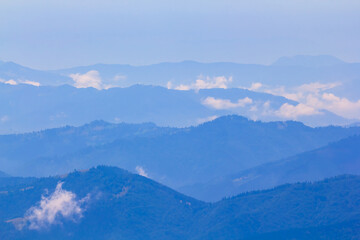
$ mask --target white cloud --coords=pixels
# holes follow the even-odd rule
[[[251,87],[247,89],[252,91],[260,89],[263,85],[261,84],[263,83],[257,82],[256,83],[252,83]]]
[[[11,79],[9,80],[5,80],[0,78],[0,83],[3,83],[11,85],[17,85],[18,84],[15,80]]]
[[[331,93],[324,93],[319,96],[308,96],[307,99],[307,103],[318,108],[321,108],[326,109],[339,115],[344,117],[360,119],[360,100],[354,102],[349,100],[346,98],[341,98]]]
[[[5,84],[16,85],[18,84],[15,80],[11,79],[9,80],[4,82]]]
[[[193,88],[189,85],[184,85],[182,84],[178,86],[173,89],[179,90],[183,90],[183,91],[192,89]]]
[[[26,80],[22,81],[19,82],[21,83],[31,85],[39,87],[40,85],[40,83],[38,82]]]
[[[172,83],[173,82],[169,81],[167,83],[167,89],[172,89]]]
[[[336,87],[341,85],[341,83],[330,83],[322,84],[324,83],[312,82],[314,83],[304,84],[296,88],[299,92],[313,92],[318,93],[318,92],[327,90],[332,89]]]
[[[0,79],[0,82],[3,83],[11,85],[18,85],[19,83],[22,84],[26,84],[35,86],[39,87],[40,85],[40,83],[38,82],[26,80],[20,80],[16,81],[12,79],[8,80]]]
[[[218,76],[220,77],[215,77],[213,78],[207,77],[203,79],[201,77],[195,81],[195,82],[188,85],[183,84],[173,87],[171,82],[167,82],[167,88],[172,88],[178,90],[191,90],[189,89],[197,90],[204,89],[221,88],[225,89],[228,88],[228,84],[232,82],[232,77],[227,78],[223,76]]]
[[[214,115],[212,116],[210,116],[205,118],[201,118],[197,120],[198,124],[204,123],[207,122],[212,121],[218,118],[220,116]]]
[[[295,106],[287,103],[284,103],[278,110],[274,112],[275,114],[276,115],[280,117],[292,119],[296,119],[300,116],[309,116],[313,115],[322,114],[322,113],[315,109],[304,104],[300,103]]]
[[[92,87],[100,90],[104,88],[103,83],[102,85],[102,80],[98,71],[92,70],[84,74],[77,73],[75,74],[70,74],[70,77],[75,81],[74,86],[78,88],[85,88]]]
[[[251,98],[246,97],[242,99],[240,99],[236,102],[234,103],[227,99],[219,99],[212,97],[208,97],[202,101],[202,104],[218,110],[223,109],[228,109],[235,108],[244,107],[247,105],[252,103],[253,102]]]
[[[30,208],[26,213],[24,218],[22,222],[18,222],[16,226],[20,229],[26,226],[30,229],[38,230],[49,227],[55,224],[61,224],[61,218],[69,219],[74,221],[82,217],[83,210],[80,206],[89,198],[87,197],[81,200],[76,200],[76,195],[69,191],[62,189],[63,182],[58,183],[54,192],[49,197],[42,196],[40,203],[36,206]]]
[[[139,166],[136,166],[135,170],[136,170],[138,174],[144,177],[147,177],[148,179],[148,175],[143,167]]]
[[[291,100],[297,101],[302,104],[297,107],[295,111],[289,111],[294,108],[288,106],[284,106],[283,110],[289,110],[288,112],[301,113],[305,114],[306,113],[310,114],[312,113],[317,114],[324,109],[346,118],[355,119],[360,119],[360,99],[356,101],[351,101],[346,98],[337,96],[331,92],[332,89],[341,85],[341,83],[326,83],[312,82],[314,83],[305,84],[296,87],[290,88],[286,88],[282,86],[275,88],[271,88],[267,86],[261,85],[260,89],[265,92],[275,95],[282,96]],[[282,112],[280,108],[278,114]]]

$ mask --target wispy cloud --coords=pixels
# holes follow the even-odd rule
[[[40,85],[40,83],[38,82],[26,80],[18,80],[16,81],[13,79],[8,80],[0,79],[0,82],[3,83],[11,85],[26,84],[35,86],[39,87]]]
[[[229,87],[228,86],[232,81],[232,77],[227,78],[223,76],[214,77],[212,78],[208,77],[204,78],[205,77],[200,76],[196,81],[188,85],[186,85],[182,84],[177,86],[173,86],[171,82],[167,82],[167,88],[171,89],[182,90],[197,90],[204,89],[221,88],[225,89]]]
[[[39,87],[40,85],[40,83],[38,82],[26,80],[22,81],[20,81],[20,83],[25,84],[31,85]]]
[[[211,97],[208,97],[202,101],[202,104],[218,110],[224,109],[228,109],[235,108],[244,107],[247,105],[252,103],[253,102],[251,98],[247,97],[240,99],[236,102],[232,102],[228,99],[223,99]]]
[[[253,91],[260,89],[263,85],[261,84],[263,83],[258,82],[254,83],[252,83],[251,87],[246,89]]]
[[[135,169],[138,174],[144,177],[147,177],[148,179],[148,175],[144,168],[141,166],[136,166],[136,168]]]
[[[62,189],[63,182],[58,183],[54,192],[48,197],[42,196],[41,201],[37,205],[32,207],[26,212],[24,217],[22,221],[17,221],[15,226],[20,230],[24,227],[34,230],[38,230],[49,227],[56,224],[62,224],[61,219],[65,219],[75,221],[81,217],[84,210],[81,205],[89,198],[87,197],[77,201],[76,195],[72,192]]]
[[[11,79],[10,80],[4,81],[3,82],[3,83],[11,85],[17,85],[18,84],[15,80]]]
[[[284,103],[278,110],[274,112],[275,114],[276,115],[283,118],[294,119],[296,120],[298,117],[303,116],[308,116],[321,114],[323,113],[319,111],[314,108],[313,108],[301,103],[296,105],[292,105],[288,103]]]
[[[360,119],[360,99],[356,101],[352,101],[344,97],[336,96],[331,90],[341,85],[341,83],[323,83],[315,82],[291,88],[287,88],[283,86],[272,88],[259,83],[255,83],[251,86],[256,88],[257,90],[275,95],[282,96],[300,103],[298,106],[287,105],[283,105],[276,114],[290,117],[289,113],[293,113],[295,118],[301,114],[319,114],[320,111],[324,109],[346,118],[356,119]]]
[[[78,88],[85,88],[92,87],[98,89],[102,89],[103,87],[102,80],[98,71],[92,70],[84,74],[77,73],[75,74],[70,74],[70,77],[75,81],[74,86]]]
[[[198,125],[199,124],[207,122],[212,121],[218,118],[220,116],[214,115],[212,116],[211,116],[204,118],[199,118],[197,121]]]

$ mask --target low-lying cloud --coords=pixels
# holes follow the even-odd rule
[[[272,88],[259,83],[254,83],[249,89],[260,91],[283,97],[299,102],[299,105],[294,106],[289,104],[283,106],[275,113],[279,116],[286,116],[294,119],[301,115],[315,115],[320,113],[324,109],[334,113],[345,118],[354,119],[360,119],[360,99],[356,101],[352,101],[344,97],[340,97],[331,92],[331,90],[341,85],[341,83],[324,83],[315,82],[291,88],[287,88],[283,86]]]
[[[74,83],[73,86],[77,88],[87,88],[91,87],[99,90],[120,87],[127,78],[127,76],[123,75],[115,75],[110,82],[104,82],[102,78],[101,77],[99,72],[95,70],[91,70],[83,74],[78,73],[70,74],[69,76],[73,79]]]
[[[70,74],[70,76],[74,81],[74,86],[77,88],[86,88],[91,87],[101,90],[99,89],[103,89],[102,79],[101,78],[99,72],[95,70],[92,70],[84,74],[77,73],[75,74]]]
[[[202,104],[207,106],[218,110],[229,109],[235,108],[244,107],[247,105],[252,103],[253,102],[251,98],[247,97],[240,99],[236,102],[232,102],[228,99],[223,99],[211,97],[208,97],[202,101]]]
[[[144,168],[141,166],[136,166],[136,168],[135,169],[138,174],[139,175],[145,177],[149,178],[148,177],[148,175]]]
[[[212,121],[218,118],[220,116],[214,115],[212,116],[210,116],[205,118],[201,118],[197,119],[197,123],[200,124],[207,122]]]
[[[88,197],[78,200],[73,192],[62,189],[63,182],[58,183],[54,192],[48,197],[42,196],[41,201],[37,205],[30,208],[25,214],[23,221],[17,223],[16,227],[20,230],[24,227],[34,230],[38,230],[52,226],[50,225],[62,224],[63,219],[75,221],[81,218],[84,210],[82,207],[83,203],[88,199]]]
[[[3,83],[11,85],[17,85],[18,83],[14,80],[13,79],[7,80],[0,79],[0,82]]]
[[[181,84],[181,85],[176,86],[172,86],[172,82],[168,82],[167,86],[169,89],[184,90],[196,90],[205,89],[220,88],[224,89],[228,88],[228,86],[232,81],[232,77],[227,78],[224,76],[213,77],[213,78],[208,77],[204,78],[200,76],[195,82],[188,85]]]
[[[26,84],[39,87],[40,85],[40,83],[38,82],[26,80],[24,81],[20,81],[20,83],[25,84]]]
[[[27,80],[18,80],[16,81],[13,79],[8,80],[0,79],[0,82],[3,83],[7,84],[12,85],[24,84],[31,85],[39,87],[40,85],[40,83],[38,82]]]
[[[246,89],[249,89],[247,90],[255,91],[259,89],[263,86],[262,83],[258,82],[254,83],[252,83],[251,87]]]
[[[304,116],[308,116],[321,114],[323,113],[313,108],[301,103],[294,106],[294,105],[288,103],[284,103],[278,110],[274,112],[276,116],[283,117],[281,118],[295,119],[295,120],[299,117]]]

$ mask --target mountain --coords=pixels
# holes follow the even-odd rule
[[[235,111],[256,114],[247,110],[258,105],[258,112],[261,113],[264,103],[268,102],[269,111],[279,108],[285,103],[296,104],[295,102],[268,94],[252,92],[244,89],[206,89],[199,91],[189,91],[171,90],[161,87],[136,85],[128,88],[114,88],[106,90],[99,90],[92,88],[84,88],[80,89],[69,86],[51,87],[38,87],[27,85],[19,85],[13,86],[0,83],[1,114],[0,119],[0,133],[18,133],[70,125],[81,125],[99,119],[111,122],[130,122],[134,123],[153,122],[162,126],[184,126],[195,125],[217,116],[226,115]],[[236,103],[234,107],[230,104],[230,109],[226,106],[231,100]],[[220,105],[212,106],[213,102],[220,102]],[[225,100],[225,107],[220,106]],[[247,102],[238,104],[239,100]],[[330,117],[329,113],[323,115]]]
[[[282,57],[272,64],[274,66],[295,66],[314,67],[318,67],[333,66],[346,64],[347,63],[335,57],[327,55],[310,56],[308,55],[296,55],[298,56],[288,57]]]
[[[76,73],[84,74],[93,70],[98,71],[103,80],[107,84],[119,84],[122,86],[128,86],[136,83],[166,86],[169,81],[176,85],[193,83],[196,79],[207,76],[212,77],[225,76],[234,78],[228,87],[243,86],[249,86],[255,82],[274,85],[284,84],[290,86],[295,83],[299,85],[311,82],[336,82],[340,80],[339,75],[345,80],[353,79],[354,77],[358,79],[360,71],[359,64],[353,64],[344,62],[334,57],[325,55],[315,56],[298,55],[293,57],[283,57],[270,66],[253,64],[243,64],[227,62],[203,63],[192,61],[187,61],[171,63],[162,63],[144,66],[135,66],[116,64],[100,64],[70,68],[53,71],[54,73],[61,74],[65,76]],[[117,80],[116,76],[122,76],[121,80]]]
[[[272,121],[288,119],[286,115],[279,115],[279,110],[284,104],[296,106],[296,102],[269,94],[255,92],[244,89],[204,89],[197,91],[191,90],[187,91],[173,90],[161,87],[136,85],[128,88],[113,88],[106,90],[99,90],[92,88],[77,88],[66,85],[60,87],[21,85],[0,84],[0,99],[1,103],[0,130],[1,134],[29,132],[69,125],[79,126],[95,120],[101,119],[110,122],[128,122],[135,123],[152,122],[160,126],[183,127],[198,124],[224,115],[237,114],[265,121]],[[298,119],[306,124],[324,125],[350,123],[350,121],[328,112],[322,110],[322,114],[300,116]]]
[[[97,167],[82,172],[77,171],[62,177],[51,177],[38,179],[30,183],[0,187],[0,238],[5,239],[173,239],[245,239],[288,231],[293,235],[307,234],[309,229],[319,232],[321,238],[332,239],[340,233],[343,239],[350,239],[359,235],[358,227],[360,222],[359,201],[360,178],[356,176],[343,176],[314,183],[302,183],[278,187],[274,189],[244,194],[212,204],[202,202],[178,193],[149,179],[112,167]],[[327,233],[320,231],[333,226],[337,226]]]
[[[195,91],[200,88],[213,88],[220,87],[229,89],[234,88],[246,88],[261,92],[270,92],[279,94],[290,93],[299,90],[299,86],[306,84],[313,84],[317,86],[322,86],[320,90],[354,102],[358,102],[358,90],[360,86],[360,63],[345,63],[331,56],[296,56],[279,59],[276,64],[268,65],[243,64],[222,62],[216,63],[202,63],[191,61],[172,63],[162,63],[144,66],[135,66],[115,64],[99,64],[52,71],[31,70],[42,75],[30,74],[26,78],[28,70],[24,71],[22,66],[13,69],[12,65],[19,66],[14,63],[6,63],[0,71],[0,82],[5,82],[11,80],[21,82],[28,80],[38,82],[42,85],[57,86],[64,84],[75,85],[75,81],[89,81],[97,84],[83,84],[83,86],[93,86],[105,89],[112,87],[129,87],[136,84],[153,85],[176,89],[191,89]],[[269,99],[260,102],[253,99],[253,104],[249,104],[244,107],[236,105],[241,95],[230,101],[235,104],[227,104],[227,108],[223,110],[230,114],[239,114],[258,119],[265,120],[270,116],[263,116],[267,114],[273,115],[280,108],[270,102],[272,112],[262,107]],[[325,112],[325,114],[310,115],[306,119],[306,115],[291,118],[313,125],[348,124],[346,120]],[[45,114],[44,118],[64,117],[72,112],[63,111],[52,114]],[[12,129],[19,132],[30,129],[19,129],[12,126],[3,129]],[[61,125],[48,124],[40,126],[42,129]],[[178,124],[176,119],[170,119],[165,124]],[[197,122],[192,119],[190,123],[183,120],[181,124],[193,124]],[[201,119],[215,115],[199,114]],[[138,121],[155,121],[155,119],[146,118]],[[114,121],[114,116],[108,117],[104,120]],[[63,118],[62,124],[76,124],[71,122],[66,122]],[[0,119],[6,119],[12,116],[0,116]],[[226,94],[220,99],[229,100]],[[54,100],[62,95],[49,97]],[[82,124],[96,119],[89,118]],[[203,100],[210,96],[201,96]],[[80,104],[76,102],[71,103],[76,106]],[[114,102],[107,102],[111,106]],[[297,105],[292,100],[292,105]],[[174,109],[179,106],[173,105]],[[40,127],[29,130],[36,130]],[[140,95],[138,99],[144,97]]]
[[[124,87],[136,84],[148,84],[166,87],[170,82],[173,87],[184,85],[190,85],[195,83],[197,79],[205,80],[223,76],[227,78],[231,77],[231,81],[226,82],[228,88],[249,87],[254,83],[261,83],[264,85],[275,89],[282,86],[287,89],[310,83],[320,83],[324,84],[337,83],[341,83],[336,88],[331,89],[331,93],[354,100],[358,100],[358,95],[357,91],[360,87],[360,63],[346,63],[334,57],[325,55],[317,56],[307,56],[302,55],[298,56],[281,58],[272,65],[242,64],[227,62],[203,63],[192,61],[187,61],[171,63],[162,63],[144,66],[135,66],[115,64],[100,64],[57,70],[53,72],[67,77],[71,74],[85,74],[91,71],[97,71],[101,77],[102,81],[105,85],[111,85]]]
[[[245,170],[239,173],[212,180],[207,183],[199,184],[182,188],[180,190],[185,193],[195,197],[199,199],[216,201],[226,196],[230,196],[238,194],[242,192],[271,188],[286,183],[293,183],[303,181],[314,181],[343,174],[360,174],[360,136],[356,135],[333,143],[321,148],[303,153],[278,161],[269,163]]]
[[[116,238],[127,239],[181,239],[189,227],[191,217],[195,215],[194,211],[199,210],[206,204],[178,193],[149,179],[129,173],[121,169],[106,167],[99,167],[85,171],[72,173],[66,176],[39,179],[29,184],[21,184],[16,186],[2,187],[0,197],[0,239],[7,239],[112,239]],[[35,219],[27,210],[35,207],[40,200],[42,195],[48,199],[43,202],[44,212],[40,209]],[[52,221],[52,207],[57,215]],[[60,214],[62,209],[64,214]]]
[[[132,171],[142,171],[153,179],[176,189],[188,185],[199,183],[205,183],[215,178],[237,173],[246,169],[314,149],[355,134],[360,134],[360,128],[325,127],[319,128],[312,128],[298,122],[289,121],[285,122],[268,122],[254,121],[235,115],[218,118],[195,127],[183,128],[160,128],[150,124],[138,125],[95,123],[76,128],[68,127],[25,134],[21,134],[0,136],[0,169],[14,176],[45,176],[65,173],[77,169],[86,169],[101,164],[117,166]]]
[[[27,157],[34,158],[57,155],[78,151],[87,147],[98,146],[121,139],[125,139],[129,140],[138,137],[154,137],[166,134],[171,134],[182,129],[159,127],[152,123],[131,124],[121,123],[114,124],[103,121],[92,121],[94,122],[77,127],[68,126],[29,133],[8,135],[0,135],[0,145],[2,149],[0,150],[2,158],[6,158],[13,159],[17,157]]]
[[[195,225],[195,229],[201,229],[204,234],[200,234],[196,239],[278,239],[276,236],[280,236],[279,239],[353,239],[359,237],[360,224],[359,209],[355,210],[359,204],[360,191],[355,188],[359,187],[359,176],[343,176],[313,183],[300,183],[282,186],[269,190],[248,193],[214,203],[200,218],[199,223]],[[310,235],[313,231],[314,236]]]
[[[74,79],[69,76],[73,74],[85,74],[91,71],[97,71],[103,84],[109,86],[128,87],[135,84],[145,84],[156,85],[166,87],[170,81],[175,86],[192,84],[198,79],[212,78],[221,76],[232,77],[232,81],[227,83],[229,88],[233,87],[246,86],[250,87],[252,83],[260,82],[266,85],[276,86],[281,85],[288,87],[314,82],[328,83],[339,82],[344,82],[350,92],[355,92],[350,88],[350,84],[358,82],[360,75],[360,63],[347,63],[342,61],[335,57],[326,55],[315,56],[303,55],[288,57],[283,57],[279,59],[270,66],[254,64],[243,64],[227,62],[203,63],[192,61],[175,62],[173,63],[167,62],[142,66],[134,66],[122,64],[99,64],[48,71],[44,70],[36,70],[11,62],[0,62],[0,79],[7,80],[14,80],[18,82],[27,80],[31,81],[38,82],[42,85],[56,86],[66,84],[75,84]],[[346,90],[341,92],[346,95]]]
[[[73,80],[69,77],[46,71],[39,70],[35,70],[27,67],[22,66],[13,62],[6,62],[0,61],[0,80],[6,81],[13,80],[18,84],[23,83],[31,83],[29,82],[38,83],[41,85],[55,85],[72,84]]]

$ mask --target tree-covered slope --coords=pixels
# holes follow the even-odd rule
[[[78,127],[68,126],[21,134],[0,135],[0,154],[1,158],[15,159],[20,158],[34,159],[34,158],[57,155],[62,155],[68,153],[77,151],[90,146],[97,146],[112,142],[121,139],[130,139],[138,137],[155,137],[164,134],[170,134],[179,130],[180,129],[173,128],[159,127],[152,123],[131,124],[123,123],[114,124],[103,121],[94,121],[92,122]]]
[[[201,234],[195,239],[241,239],[253,236],[274,233],[273,236],[280,232],[284,236],[289,236],[284,239],[290,239],[291,234],[287,235],[284,231],[292,232],[301,237],[295,239],[307,239],[307,229],[312,228],[312,230],[318,234],[319,239],[336,239],[335,236],[339,236],[339,231],[344,234],[344,239],[351,239],[358,234],[360,217],[360,193],[359,189],[360,185],[359,176],[342,176],[313,183],[299,183],[280,186],[273,189],[247,193],[228,199],[223,200],[213,204],[205,211],[198,221],[197,229],[202,229],[205,234]],[[321,231],[325,228],[329,228],[334,225],[338,227],[337,231]],[[357,228],[352,229],[352,234],[346,236],[349,226],[353,226]]]
[[[355,176],[343,176],[314,183],[301,183],[281,186],[274,189],[244,194],[212,204],[202,202],[178,193],[149,179],[112,167],[98,167],[85,171],[72,173],[64,176],[36,179],[26,183],[11,184],[0,187],[0,238],[5,240],[10,239],[242,239],[280,235],[285,237],[288,231],[304,240],[310,230],[317,233],[320,239],[333,239],[341,234],[350,240],[358,230],[360,215],[360,178]],[[337,226],[331,232],[324,231],[332,226]]]
[[[211,180],[207,183],[198,184],[194,186],[185,187],[181,190],[185,193],[203,200],[213,201],[218,200],[226,196],[232,196],[243,192],[270,188],[276,186],[287,183],[293,183],[301,181],[314,181],[343,174],[360,174],[360,135],[356,135],[330,144],[326,146],[274,162],[261,165],[257,167],[245,170],[239,173]]]
[[[191,219],[204,203],[178,193],[149,179],[128,172],[117,168],[105,167],[98,167],[85,172],[75,172],[65,176],[39,179],[28,184],[24,183],[0,187],[1,191],[0,198],[0,239],[7,239],[122,239],[180,239],[187,235],[186,230],[192,222]],[[28,210],[35,206],[39,208],[37,214],[30,215]],[[42,194],[48,201],[42,201],[43,205],[36,204],[41,200]],[[57,210],[57,217],[51,221],[51,214]],[[70,194],[76,194],[75,198],[70,198]],[[59,190],[59,182],[64,183]],[[78,208],[72,208],[75,204]],[[66,212],[72,213],[66,216]]]
[[[22,135],[0,136],[0,169],[14,176],[45,176],[64,173],[77,169],[89,168],[101,164],[114,165],[134,172],[137,167],[142,167],[151,178],[173,187],[179,187],[185,185],[208,181],[214,178],[236,173],[245,169],[320,147],[329,143],[360,132],[360,128],[350,128],[332,127],[314,128],[308,127],[298,122],[268,122],[252,121],[242,117],[233,115],[224,117],[193,127],[180,129],[168,128],[160,128],[150,125],[120,125],[92,124],[79,128],[66,128]]]

